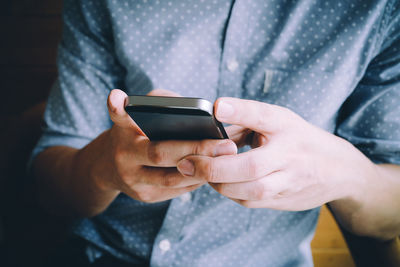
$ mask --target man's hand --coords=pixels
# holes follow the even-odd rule
[[[98,214],[105,210],[116,197],[122,192],[137,200],[147,202],[156,202],[170,199],[201,186],[205,181],[199,178],[182,176],[176,169],[177,162],[188,155],[202,155],[211,157],[236,154],[237,148],[234,142],[230,140],[176,141],[151,142],[124,110],[127,95],[122,90],[113,90],[110,94],[108,100],[109,115],[114,123],[111,129],[105,131],[83,148],[77,149],[66,146],[57,146],[51,147],[38,154],[33,163],[33,168],[36,178],[39,195],[45,207],[60,215],[71,216],[90,217]],[[160,95],[177,96],[171,92],[163,90],[153,90],[150,95]]]
[[[374,165],[348,142],[322,130],[310,124],[294,113],[285,108],[260,102],[230,98],[221,98],[216,103],[216,118],[222,122],[233,124],[228,130],[229,135],[239,146],[250,144],[254,149],[241,154],[216,157],[190,155],[178,163],[178,169],[187,177],[193,179],[202,179],[208,182],[218,192],[247,207],[256,208],[269,208],[283,210],[304,210],[316,207],[331,201],[351,197],[362,188],[362,180],[363,174],[358,167],[362,165],[364,170],[374,173]]]
[[[191,155],[202,155],[210,157],[225,155],[236,154],[237,149],[235,144],[230,140],[177,141],[176,140],[170,141],[151,142],[142,132],[132,119],[126,112],[124,108],[127,95],[122,90],[113,90],[110,94],[108,100],[109,113],[114,125],[109,133],[109,141],[110,155],[107,169],[114,171],[108,176],[101,175],[104,171],[104,165],[99,168],[100,172],[94,177],[97,177],[97,184],[102,188],[108,190],[116,190],[121,191],[135,199],[146,202],[155,202],[170,199],[189,191],[193,190],[205,183],[205,181],[196,177],[185,177],[178,172],[176,168],[177,162],[186,156]],[[163,90],[154,90],[149,95],[160,95],[177,96],[171,92]]]

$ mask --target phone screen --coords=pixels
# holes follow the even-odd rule
[[[134,109],[127,109],[128,113],[148,137],[151,140],[191,140],[214,139],[221,139],[228,138],[222,125],[214,119],[212,115],[205,113],[195,112],[199,114],[186,114],[181,109],[179,113],[173,112],[171,113],[163,112],[135,111]],[[186,113],[194,113],[190,111]]]

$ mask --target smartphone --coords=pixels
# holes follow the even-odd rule
[[[228,137],[223,126],[213,115],[213,104],[207,100],[199,98],[180,97],[146,96],[133,95],[128,97],[128,101],[125,108],[128,113],[150,140],[191,140],[214,139],[227,139]]]

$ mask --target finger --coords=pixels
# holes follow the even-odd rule
[[[126,93],[121,90],[117,89],[113,89],[110,93],[108,97],[107,104],[110,118],[114,123],[117,126],[123,128],[131,128],[138,129],[138,126],[136,124],[128,114],[125,110],[127,95]]]
[[[318,207],[326,203],[322,201],[318,201],[310,200],[310,198],[305,196],[300,196],[300,193],[295,195],[287,198],[272,198],[264,200],[245,200],[230,198],[239,204],[248,208],[265,208],[278,210],[293,211],[302,211],[312,209]]]
[[[135,191],[129,188],[123,192],[128,195],[137,200],[148,203],[152,203],[159,202],[172,199],[181,195],[187,192],[193,191],[199,187],[204,184],[197,184],[199,185],[194,185],[182,188],[159,188],[149,185],[144,185],[139,189]]]
[[[229,198],[243,206],[250,208],[267,208],[279,210],[298,211],[310,209],[321,206],[326,203],[327,193],[323,193],[322,193],[313,186],[304,186],[301,178],[290,175],[285,171],[278,171],[260,180],[261,184],[242,183],[240,187],[234,184],[230,185],[220,185],[210,184],[218,191],[226,195],[234,196]],[[321,194],[325,195],[321,199]]]
[[[230,183],[209,183],[217,192],[227,197],[241,200],[248,200],[257,201],[261,200],[282,198],[282,197],[286,196],[288,191],[286,189],[289,187],[287,174],[282,171],[278,171],[273,173],[259,179],[252,181],[248,182]]]
[[[222,156],[218,157],[196,156],[189,156],[179,162],[177,166],[179,171],[184,175],[189,177],[192,176],[200,178],[212,183],[231,183],[255,180],[271,173],[279,169],[282,162],[278,157],[278,153],[269,153],[269,147],[260,147],[247,152],[235,155]],[[274,155],[274,159],[272,160],[266,157],[265,155]]]
[[[251,136],[252,136],[254,132],[251,130],[247,128],[245,128],[241,126],[236,125],[232,125],[225,128],[226,131],[231,140],[235,142],[238,147],[241,147],[245,145],[250,144],[249,140],[251,140]]]
[[[212,157],[223,155],[231,155],[237,153],[237,148],[234,142],[228,139],[222,140],[201,140],[197,141],[181,140],[153,141],[149,141],[148,139],[141,139],[139,142],[134,148],[132,155],[138,164],[157,167],[176,167],[177,163],[183,158],[189,155],[202,155]]]
[[[201,180],[191,177],[185,177],[180,173],[179,173],[175,167],[163,168],[151,167],[143,166],[138,174],[139,182],[143,184],[150,185],[163,188],[181,188],[200,184],[205,182]]]
[[[245,100],[241,99],[224,97],[217,100],[215,104],[215,111],[216,117],[219,121],[248,128],[260,133],[273,133],[281,131],[287,127],[296,115],[286,108],[278,106],[251,100]]]
[[[182,96],[174,92],[168,90],[162,89],[155,89],[151,91],[146,95],[151,96],[166,96],[175,97],[179,97]]]

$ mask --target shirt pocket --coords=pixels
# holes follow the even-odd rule
[[[267,98],[271,94],[277,93],[285,87],[291,72],[277,69],[267,68],[260,68],[260,69],[251,74],[247,75],[249,78],[244,80],[244,86],[245,98],[250,98],[256,100],[263,100]]]

